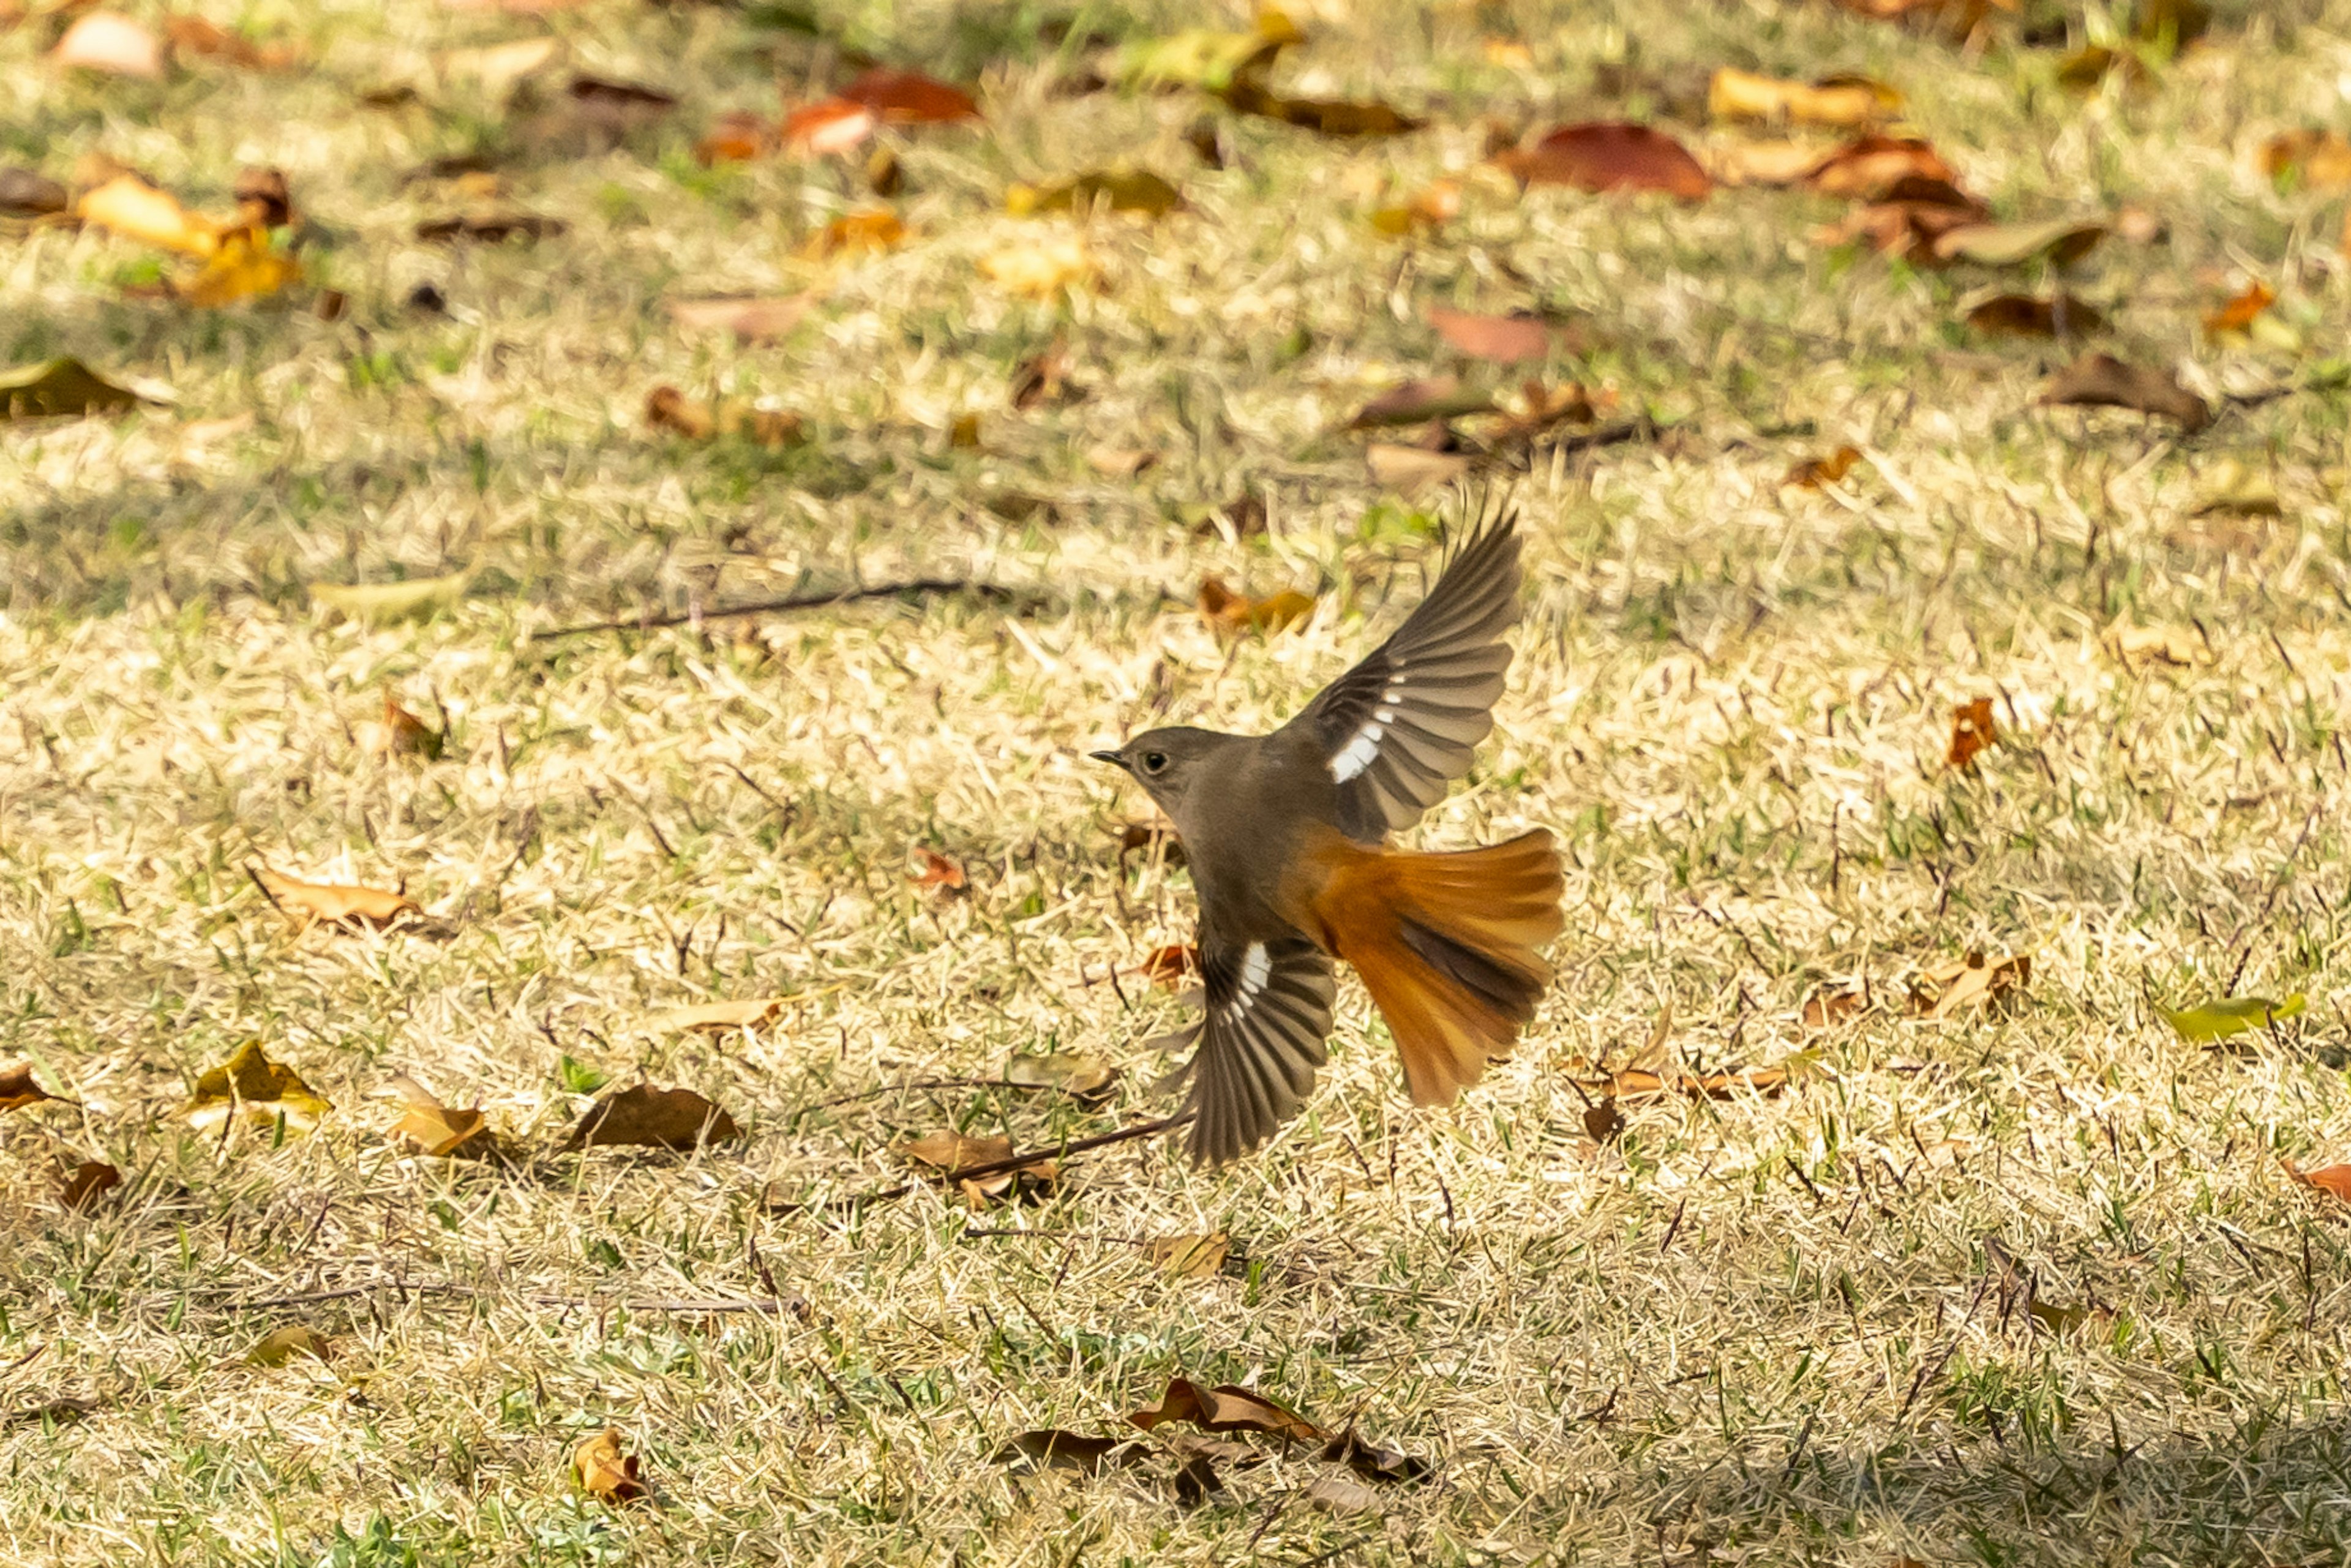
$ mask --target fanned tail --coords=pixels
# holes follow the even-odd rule
[[[1455,852],[1416,852],[1344,847],[1312,906],[1327,947],[1356,967],[1394,1035],[1414,1101],[1424,1105],[1446,1104],[1481,1078],[1489,1061],[1505,1056],[1549,984],[1551,967],[1536,951],[1562,930],[1563,881],[1551,833],[1539,829],[1498,845]]]

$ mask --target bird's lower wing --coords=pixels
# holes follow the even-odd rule
[[[1189,1145],[1196,1162],[1221,1164],[1257,1150],[1301,1105],[1325,1059],[1336,986],[1332,959],[1309,939],[1300,935],[1268,942],[1223,943],[1204,927],[1200,946],[1207,1003],[1186,1106],[1196,1113]]]

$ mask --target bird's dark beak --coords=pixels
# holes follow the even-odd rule
[[[1092,759],[1113,765],[1131,771],[1124,757],[1119,750],[1098,750],[1089,754]]]

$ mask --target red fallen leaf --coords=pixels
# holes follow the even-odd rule
[[[1990,697],[1978,697],[1954,710],[1951,737],[1947,757],[1948,765],[1956,769],[1970,768],[1976,756],[1997,739],[1997,728]]]
[[[796,109],[786,117],[782,130],[783,141],[793,152],[806,156],[821,156],[852,152],[872,134],[879,121],[872,107],[836,97]]]
[[[752,161],[775,152],[778,144],[776,127],[764,117],[748,111],[736,110],[721,115],[695,147],[695,156],[699,162],[706,166],[721,162]]]
[[[1160,1400],[1129,1415],[1130,1423],[1147,1431],[1167,1421],[1186,1421],[1211,1432],[1247,1431],[1303,1441],[1326,1442],[1331,1435],[1303,1416],[1250,1389],[1229,1384],[1205,1390],[1180,1375],[1170,1380]]]
[[[919,73],[876,66],[862,74],[838,93],[839,99],[866,107],[886,123],[946,123],[980,118],[978,106],[965,90]]]
[[[1426,315],[1438,336],[1458,351],[1471,358],[1508,364],[1546,357],[1552,344],[1550,326],[1536,317],[1518,315],[1488,315],[1459,311],[1441,306],[1430,306]]]
[[[920,851],[925,862],[925,868],[912,879],[916,888],[926,891],[937,891],[949,896],[961,895],[968,890],[964,869],[953,859],[926,848]]]
[[[2247,329],[2276,299],[2275,292],[2257,279],[2237,295],[2204,317],[2203,324],[2207,332],[2216,334]]]
[[[1134,971],[1148,978],[1154,985],[1171,989],[1176,988],[1186,978],[1197,977],[1201,972],[1197,946],[1190,945],[1168,945],[1155,949]]]
[[[1815,165],[1803,181],[1809,188],[1825,194],[1876,201],[1894,198],[1896,185],[1908,179],[1938,183],[1957,193],[1955,173],[1926,141],[1915,138],[1896,138],[1875,133],[1855,139]]]
[[[2281,1161],[2283,1167],[2295,1181],[2345,1201],[2351,1201],[2351,1165],[2336,1165],[2305,1172],[2290,1161]]]
[[[1647,127],[1623,121],[1593,121],[1555,128],[1531,149],[1510,149],[1495,160],[1527,185],[1551,183],[1570,185],[1589,192],[1659,191],[1693,202],[1709,194],[1714,183],[1702,165],[1675,139]]]

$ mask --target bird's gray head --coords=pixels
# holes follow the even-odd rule
[[[1179,827],[1185,819],[1184,805],[1209,757],[1238,737],[1186,726],[1152,730],[1133,738],[1118,749],[1092,752],[1092,758],[1119,766],[1131,774]]]

